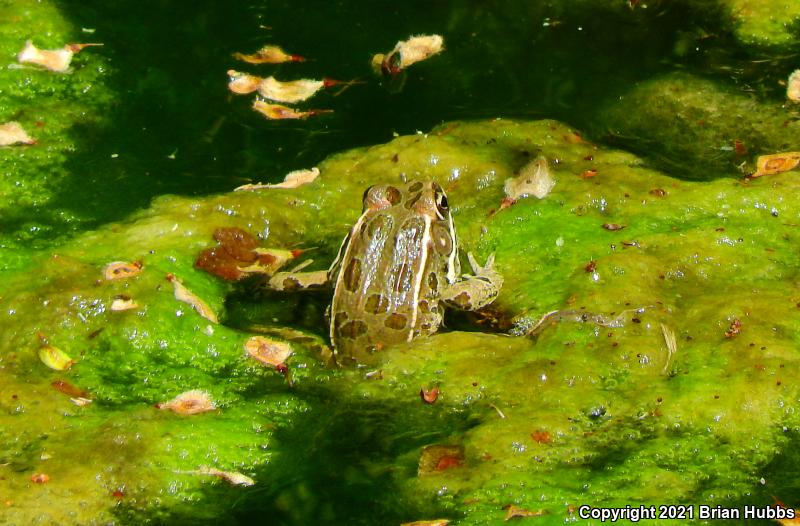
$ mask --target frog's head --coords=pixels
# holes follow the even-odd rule
[[[372,186],[365,191],[363,198],[363,212],[384,210],[393,206],[402,206],[412,214],[428,216],[432,222],[441,221],[450,222],[450,213],[446,196],[442,188],[438,183],[430,181],[411,181],[404,188],[392,185],[378,185]]]

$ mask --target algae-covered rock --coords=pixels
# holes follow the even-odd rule
[[[761,47],[790,48],[797,46],[800,35],[800,4],[790,0],[723,0],[722,4],[728,8],[734,23],[734,30],[737,37],[744,43]]]
[[[0,283],[0,445],[0,492],[10,496],[4,512],[18,523],[38,520],[81,525],[91,517],[131,520],[236,522],[267,514],[282,523],[395,523],[443,516],[459,524],[500,524],[509,511],[548,515],[542,520],[577,520],[577,505],[773,503],[769,495],[790,500],[779,477],[764,471],[797,438],[797,350],[800,319],[796,266],[799,179],[790,173],[746,181],[687,182],[650,170],[634,155],[595,146],[561,123],[497,121],[445,124],[428,133],[399,137],[388,144],[341,153],[322,162],[318,179],[300,188],[237,192],[204,198],[164,197],[128,220],[88,232],[50,254],[38,254]],[[258,237],[263,246],[300,249],[315,269],[326,268],[360,209],[361,194],[372,183],[435,178],[448,193],[462,247],[484,258],[493,252],[506,283],[497,302],[478,321],[504,327],[513,317],[517,335],[451,331],[388,349],[376,365],[348,370],[327,368],[313,339],[291,338],[286,376],[246,355],[247,323],[305,331],[318,340],[326,335],[321,314],[328,297],[295,298],[259,292],[254,283],[232,286],[192,266],[217,227],[238,227]],[[504,181],[539,156],[547,160],[556,185],[544,199],[522,199],[502,209]],[[204,413],[183,415],[155,408],[192,389],[203,391],[213,402]],[[219,316],[217,325],[177,299],[167,275],[176,277]],[[49,369],[37,357],[42,344],[58,348],[76,362],[66,372]],[[104,269],[113,261],[136,262],[141,271],[125,279],[104,279]],[[122,295],[140,307],[114,312],[109,306]],[[30,480],[41,472],[51,477],[45,485]],[[227,483],[253,478],[254,486]]]
[[[755,171],[755,155],[800,149],[800,122],[790,108],[780,104],[760,101],[747,93],[684,73],[674,73],[646,81],[636,86],[600,112],[595,119],[597,127],[609,132],[612,141],[624,145],[645,156],[678,177],[689,179],[710,179],[718,177],[741,175]]]

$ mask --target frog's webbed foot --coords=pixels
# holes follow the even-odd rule
[[[504,281],[502,277],[494,268],[494,253],[489,256],[484,266],[479,265],[472,254],[468,252],[467,256],[474,275],[464,275],[462,280],[448,285],[442,292],[441,300],[453,307],[462,310],[477,310],[493,302],[498,295]]]

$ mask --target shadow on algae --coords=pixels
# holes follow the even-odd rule
[[[90,207],[97,221],[125,218],[81,233],[45,253],[32,251],[0,283],[0,512],[8,524],[387,524],[441,518],[460,525],[505,524],[505,519],[532,524],[591,523],[577,516],[579,506],[704,505],[733,509],[771,506],[775,497],[797,507],[796,463],[800,319],[797,257],[800,184],[794,172],[749,180],[729,177],[757,154],[798,147],[794,109],[782,106],[773,86],[755,84],[756,98],[717,80],[727,65],[768,53],[746,38],[727,16],[737,0],[710,4],[617,2],[566,3],[442,3],[410,16],[421,4],[390,5],[326,5],[300,12],[292,2],[227,5],[203,1],[186,12],[171,2],[58,4],[77,28],[95,29],[106,46],[86,63],[114,70],[99,103],[86,109],[101,125],[68,127],[75,144],[61,143],[69,169],[52,201],[54,209]],[[493,308],[478,319],[489,329],[450,330],[388,349],[360,369],[330,369],[319,357],[326,297],[264,294],[254,282],[234,287],[193,266],[219,227],[243,228],[267,248],[301,248],[312,269],[325,269],[359,213],[365,187],[416,178],[435,178],[448,192],[461,247],[483,261],[493,252],[506,284]],[[323,102],[338,105],[333,118],[305,124],[267,123],[224,91],[231,51],[258,49],[267,39],[316,58],[295,69],[277,67],[274,74],[318,76],[321,63],[338,65],[330,76],[371,79]],[[371,52],[390,49],[396,40],[420,32],[445,32],[448,51],[408,76],[403,92],[391,94],[364,70]],[[251,323],[305,331],[286,338],[294,353],[286,362],[292,384],[278,371],[247,357],[243,348]],[[547,158],[556,185],[544,199],[525,198],[503,209],[505,182],[538,157]],[[316,165],[322,176],[297,189],[218,193],[250,180],[274,180],[290,169]],[[154,407],[192,389],[206,391],[215,407],[204,414],[180,415]],[[178,299],[167,276],[175,276],[223,320],[218,325]],[[139,262],[142,272],[127,279],[104,279],[104,268],[113,261]],[[51,81],[63,97],[76,88],[71,77]],[[499,326],[524,333],[546,319],[532,335],[515,337],[493,331]],[[117,312],[110,306],[122,297],[136,301],[137,308]],[[48,370],[49,352],[74,363]],[[440,390],[435,405],[420,401],[420,391]],[[603,146],[610,137],[644,156]],[[752,148],[744,159],[731,147],[738,138]],[[736,72],[738,80],[758,77],[756,67]],[[229,485],[235,474],[253,485]],[[714,63],[718,74],[697,74]],[[698,111],[709,124],[696,128]],[[126,216],[158,194],[150,206]],[[343,19],[360,30],[343,31]]]

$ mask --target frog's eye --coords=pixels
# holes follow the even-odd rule
[[[446,212],[448,209],[448,204],[447,197],[441,189],[436,193],[436,200],[437,208],[442,212]]]

